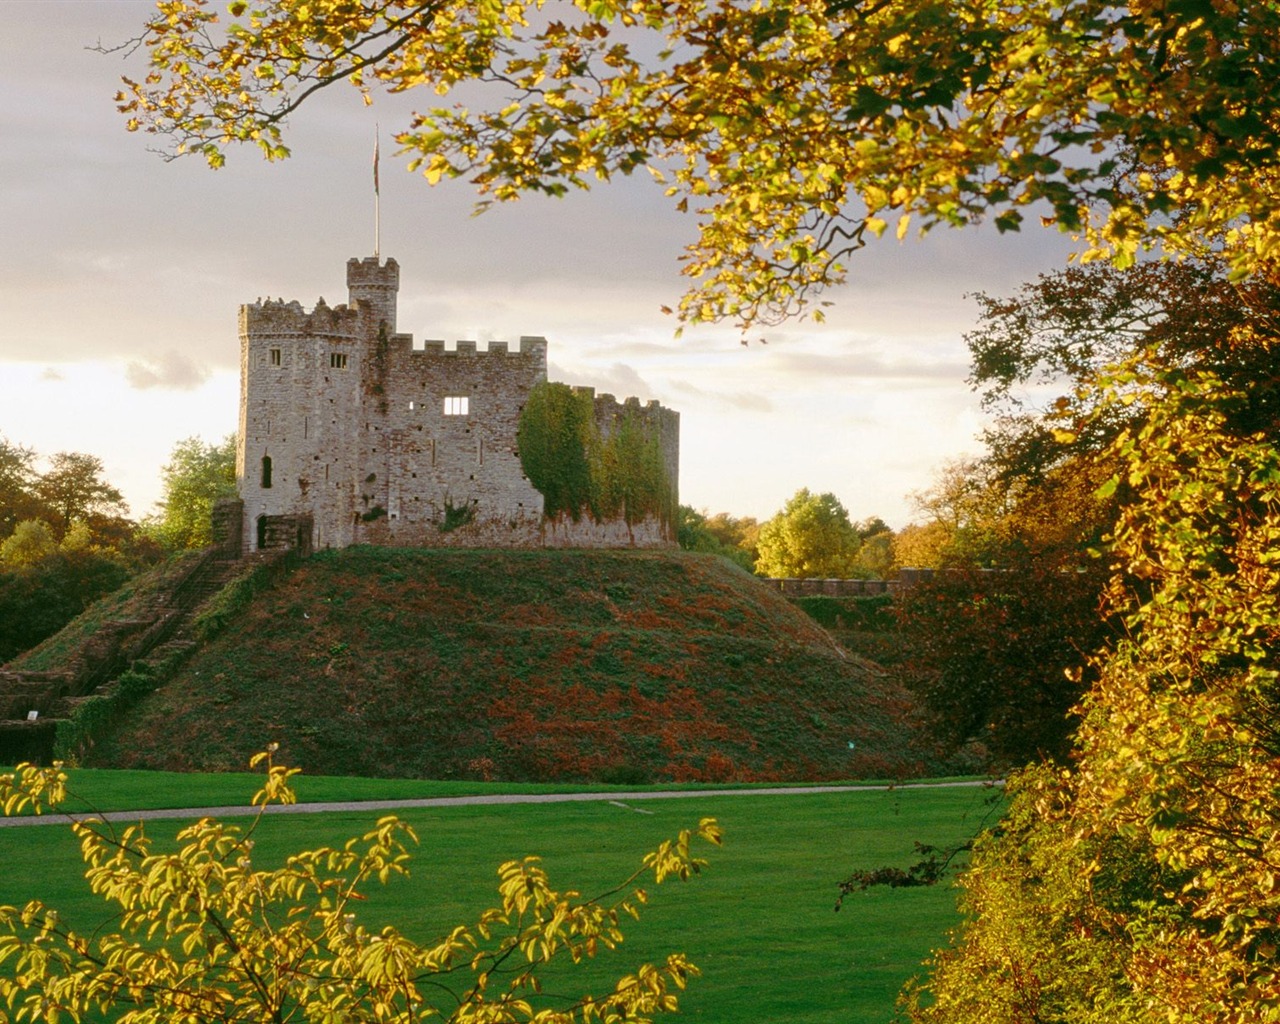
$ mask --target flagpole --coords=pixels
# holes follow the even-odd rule
[[[380,193],[379,180],[380,132],[377,124],[375,124],[375,143],[373,161],[373,175],[375,199],[375,234],[374,255],[376,261],[380,258]]]

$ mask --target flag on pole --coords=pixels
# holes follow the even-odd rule
[[[375,130],[375,145],[373,157],[373,178],[375,195],[379,195],[379,153],[380,149],[379,144],[380,142],[376,127]]]

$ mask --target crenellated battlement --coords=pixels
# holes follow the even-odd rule
[[[678,414],[664,407],[656,400],[649,400],[642,403],[638,397],[628,397],[620,403],[612,393],[601,393],[597,395],[594,388],[589,386],[572,386],[572,392],[592,399],[596,419],[598,423],[604,423],[611,419],[618,419],[628,414],[650,421],[662,416],[674,416],[678,419]]]
[[[349,288],[362,288],[367,287],[388,288],[398,292],[399,282],[399,268],[396,260],[390,257],[383,263],[376,257],[350,258],[347,263],[347,283]]]
[[[482,358],[486,356],[501,358],[510,356],[544,358],[547,351],[546,338],[534,336],[522,336],[516,348],[512,349],[509,343],[504,341],[490,341],[485,349],[479,349],[476,340],[458,340],[451,349],[443,340],[424,340],[421,348],[412,348],[412,354],[415,358],[424,359],[444,357],[449,359],[464,358]]]
[[[240,335],[248,339],[289,336],[327,336],[349,340],[357,340],[365,336],[366,331],[361,311],[345,305],[330,307],[321,297],[311,311],[306,310],[297,300],[289,301],[268,299],[240,306]]]

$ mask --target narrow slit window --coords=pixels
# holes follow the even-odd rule
[[[347,353],[330,352],[330,369],[343,369],[347,368],[347,362],[348,358]]]
[[[449,416],[466,416],[469,412],[469,396],[446,396],[444,399],[444,415]]]
[[[281,348],[271,348],[269,351],[269,361],[271,366],[280,366],[282,362]]]
[[[261,464],[261,487],[265,489],[272,487],[272,459],[268,456],[263,456]]]

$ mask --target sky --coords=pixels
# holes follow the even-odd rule
[[[389,134],[437,96],[380,96],[367,108],[353,90],[322,93],[292,119],[285,137],[294,157],[269,165],[254,150],[230,150],[225,168],[212,172],[199,157],[166,161],[149,150],[146,136],[127,133],[112,100],[122,74],[140,74],[141,62],[92,50],[128,40],[154,10],[150,0],[0,0],[0,435],[45,457],[64,450],[96,454],[138,518],[156,511],[162,467],[177,441],[194,435],[213,442],[236,429],[238,395],[237,307],[267,297],[345,302],[345,261],[374,251],[372,152],[376,124],[381,126],[381,254],[400,263],[399,329],[422,339],[515,340],[526,334],[548,338],[550,378],[662,403],[681,412],[680,501],[697,508],[767,519],[799,488],[835,493],[856,520],[878,515],[896,528],[914,518],[909,492],[925,489],[943,462],[978,450],[982,411],[965,381],[969,365],[962,335],[976,324],[975,292],[1002,295],[1065,264],[1070,242],[1049,230],[1000,237],[990,228],[935,232],[923,240],[881,240],[849,259],[849,283],[831,291],[827,323],[796,322],[763,333],[769,344],[743,347],[732,328],[690,328],[677,340],[674,321],[660,312],[685,290],[676,259],[695,227],[645,174],[560,200],[527,198],[473,217],[474,195],[463,181],[430,187],[395,155]]]

